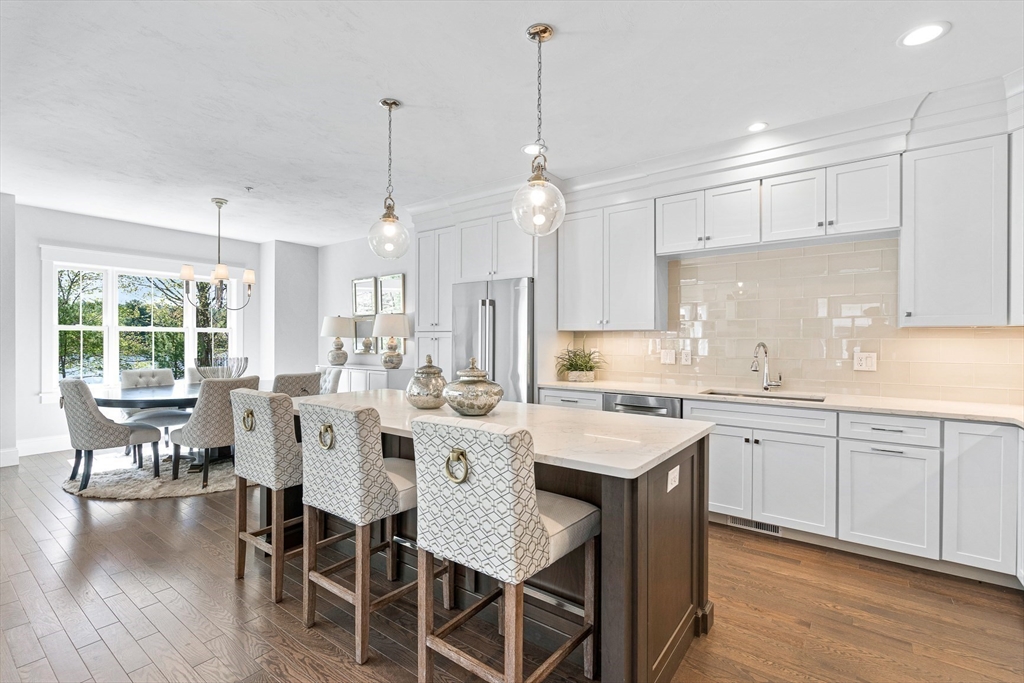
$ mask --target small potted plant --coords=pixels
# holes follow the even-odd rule
[[[588,351],[582,348],[574,348],[568,347],[556,357],[556,367],[559,373],[565,373],[569,382],[593,382],[595,378],[595,370],[603,363],[597,350]]]

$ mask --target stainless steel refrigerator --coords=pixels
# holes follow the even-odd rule
[[[477,358],[478,367],[487,371],[491,380],[500,384],[504,391],[504,401],[534,402],[533,320],[534,282],[531,277],[505,280],[456,284],[453,289],[453,358],[455,370],[467,368],[472,357]]]

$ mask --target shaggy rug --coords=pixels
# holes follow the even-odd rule
[[[183,457],[180,467],[178,480],[171,480],[171,460],[161,460],[161,475],[159,479],[152,477],[152,457],[147,454],[142,470],[131,464],[131,456],[103,455],[101,464],[99,456],[94,463],[88,488],[79,492],[80,480],[64,482],[63,490],[79,497],[118,500],[131,500],[194,496],[231,490],[235,487],[234,467],[230,459],[210,462],[208,488],[202,489],[202,472],[188,473],[189,460]]]

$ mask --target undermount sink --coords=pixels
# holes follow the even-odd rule
[[[702,395],[711,395],[754,398],[816,402],[825,402],[825,396],[815,395],[798,395],[782,393],[760,392],[749,392],[730,390],[709,389],[701,392]]]

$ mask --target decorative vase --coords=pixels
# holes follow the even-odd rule
[[[382,354],[381,362],[384,369],[399,369],[403,362],[403,355],[398,352],[398,343],[395,337],[390,337],[386,346],[386,352]]]
[[[471,358],[470,368],[456,372],[459,379],[448,384],[444,387],[442,395],[444,399],[453,410],[464,416],[481,416],[486,415],[498,405],[502,398],[504,392],[500,385],[488,379],[487,372],[479,369],[476,364],[476,358]]]
[[[342,339],[339,337],[335,337],[332,350],[328,354],[328,360],[330,365],[335,366],[343,366],[347,363],[348,354],[344,349],[344,345]]]
[[[443,370],[432,363],[432,357],[428,354],[424,365],[415,370],[406,390],[406,400],[416,408],[426,410],[439,408],[445,404],[443,393],[447,383],[442,374]]]
[[[595,382],[595,375],[594,371],[567,371],[567,378],[569,382]]]

